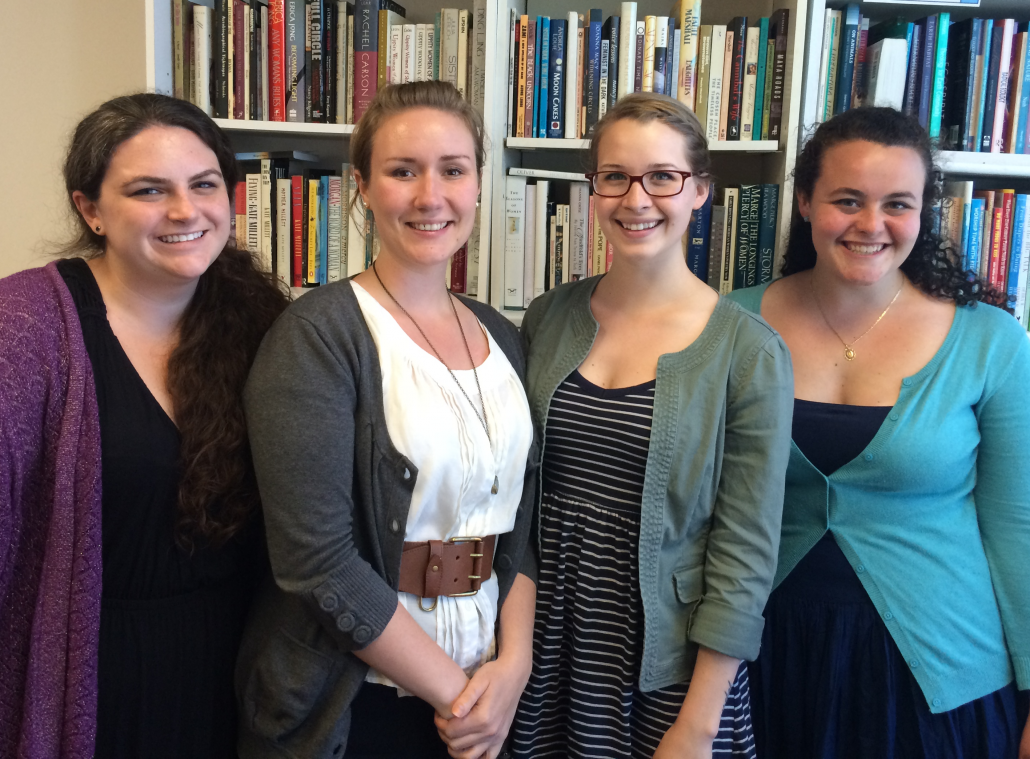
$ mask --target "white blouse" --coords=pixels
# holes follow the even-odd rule
[[[493,446],[476,414],[482,410],[473,370],[453,371],[469,399],[462,394],[445,366],[408,336],[390,313],[357,283],[351,283],[378,351],[381,367],[386,423],[393,445],[419,468],[407,520],[405,541],[421,541],[466,536],[487,536],[512,531],[522,495],[525,465],[533,433],[528,403],[521,380],[486,328],[490,354],[477,369]],[[497,576],[492,573],[475,596],[440,597],[434,611],[422,611],[418,596],[400,592],[400,602],[429,636],[469,675],[494,657],[498,591]],[[370,670],[366,680],[394,686],[383,674]],[[499,485],[497,495],[490,493],[496,475]]]

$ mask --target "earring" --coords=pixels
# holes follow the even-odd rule
[[[100,233],[101,229],[100,225],[98,225],[95,227],[95,231],[98,233]]]
[[[808,223],[810,222],[809,216],[803,216],[802,218],[803,222]],[[99,232],[99,227],[98,230]]]

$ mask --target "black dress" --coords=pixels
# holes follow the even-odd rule
[[[75,301],[96,385],[101,435],[102,469],[102,596],[99,649],[99,687],[96,758],[187,757],[235,757],[236,722],[233,671],[252,583],[259,566],[259,536],[255,530],[217,550],[198,545],[191,553],[176,546],[174,538],[179,480],[179,431],[134,369],[110,327],[101,293],[86,262],[79,258],[58,262],[58,268]]]

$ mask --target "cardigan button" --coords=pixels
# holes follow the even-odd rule
[[[498,566],[502,569],[509,569],[512,564],[511,558],[508,555],[504,554],[499,556],[497,560]]]
[[[896,412],[891,412],[890,417],[891,421],[897,421],[899,418],[899,414]]]
[[[870,453],[866,453],[864,457],[867,462],[871,462],[874,458],[874,454]]]
[[[390,521],[389,525],[389,529],[391,533],[397,534],[400,530],[400,525],[399,521],[395,518]]]
[[[918,659],[913,659],[909,661],[909,664],[910,668],[915,669],[919,667],[920,663]]]
[[[336,617],[336,625],[341,632],[348,632],[352,630],[356,624],[356,620],[354,616],[351,612],[345,612]]]
[[[338,605],[338,597],[333,593],[330,592],[323,595],[319,600],[319,605],[322,610],[328,613],[334,612]]]
[[[403,479],[406,480],[410,480],[411,476],[410,470],[407,468],[405,468],[403,474]]]
[[[902,382],[903,385],[907,387],[911,385],[912,383],[912,379],[910,378],[904,378]]]
[[[864,565],[861,564],[856,567],[856,571],[861,574],[862,573],[864,573],[865,569]]]
[[[935,707],[940,707],[941,705],[941,700],[938,698],[934,698],[932,701],[932,705]]]
[[[891,611],[887,611],[884,615],[884,619],[890,621],[888,620],[893,620],[894,616]]]
[[[354,641],[359,644],[363,644],[369,641],[371,637],[371,632],[370,628],[364,625],[361,625],[354,631],[353,636]]]

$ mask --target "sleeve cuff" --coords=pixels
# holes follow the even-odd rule
[[[364,648],[381,634],[396,612],[399,596],[370,566],[358,560],[352,566],[339,569],[322,583],[304,594],[320,623],[326,628],[345,650],[352,651]]]
[[[738,610],[719,600],[703,597],[693,615],[688,633],[688,639],[697,644],[731,657],[751,661],[758,657],[764,623],[763,617]]]
[[[1013,657],[1012,662],[1016,681],[1017,689],[1022,690],[1030,690],[1030,656],[1026,657]]]

